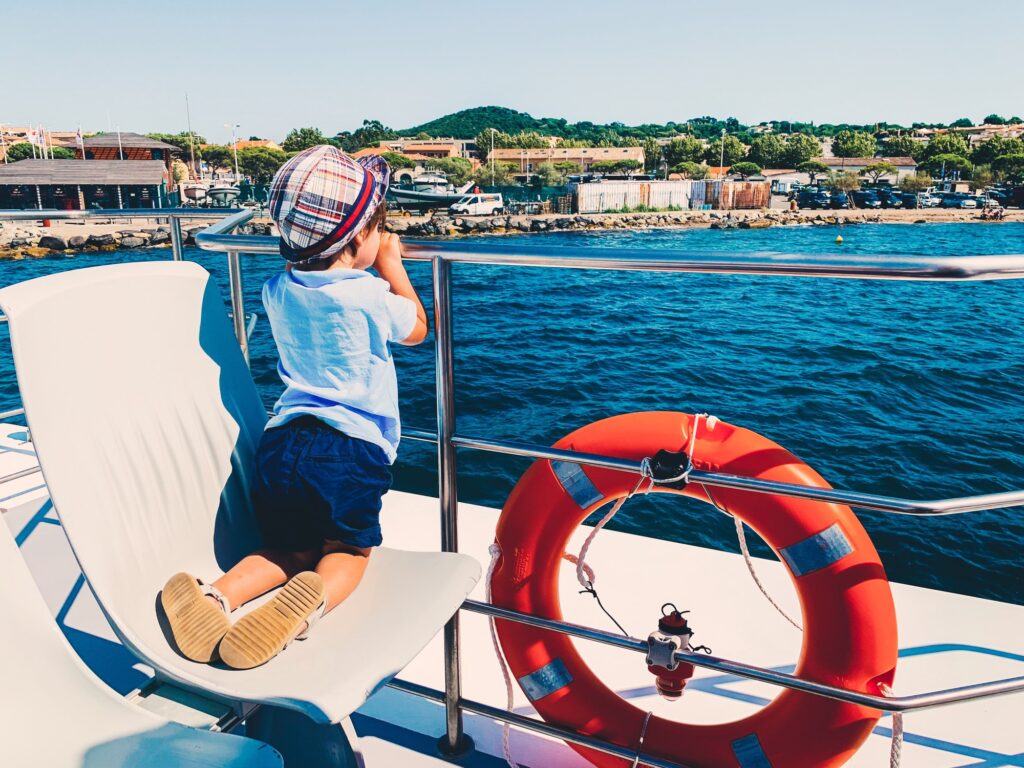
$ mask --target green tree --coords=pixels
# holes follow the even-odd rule
[[[875,153],[876,143],[875,138],[871,133],[849,130],[838,131],[833,139],[832,148],[833,155],[837,157],[872,157]]]
[[[691,179],[698,180],[707,178],[710,171],[709,167],[705,164],[692,161],[685,161],[674,166],[670,169],[672,174],[678,174],[687,179]]]
[[[434,137],[430,134],[425,131],[421,131],[416,134],[415,138],[418,140],[428,140]]]
[[[646,171],[651,172],[657,172],[662,159],[662,147],[654,137],[648,137],[642,143],[642,147],[644,151],[644,166]]]
[[[925,145],[908,135],[891,135],[884,142],[880,154],[884,157],[909,157],[918,159],[922,153]]]
[[[880,178],[887,175],[895,174],[898,170],[896,166],[888,162],[877,162],[866,166],[861,173],[870,178],[870,182],[874,185],[878,183]]]
[[[281,146],[286,152],[299,152],[314,146],[322,145],[328,143],[328,138],[317,128],[308,127],[293,129],[288,133]]]
[[[933,184],[931,175],[927,173],[918,173],[914,175],[907,175],[900,180],[899,186],[902,191],[910,193],[914,193],[923,192],[929,189]]]
[[[950,123],[949,128],[966,128],[973,127],[974,123],[968,118],[964,117],[965,118],[960,118]]]
[[[289,157],[284,151],[268,147],[251,147],[238,150],[238,162],[240,173],[251,178],[254,183],[261,184],[269,182]]]
[[[922,166],[934,175],[938,175],[943,179],[949,178],[955,174],[964,174],[971,170],[971,163],[962,155],[949,153],[945,153],[932,156],[923,162]]]
[[[1003,125],[1007,123],[1006,119],[996,114],[990,114],[983,119],[982,123],[990,125]]]
[[[748,160],[764,168],[781,168],[788,149],[786,141],[782,138],[774,134],[768,133],[759,136],[752,141],[747,157]]]
[[[472,181],[481,186],[516,186],[517,181],[514,175],[517,171],[515,164],[504,162],[494,162],[493,166],[489,163],[482,164],[472,175]]]
[[[786,138],[786,149],[782,161],[783,167],[790,167],[795,168],[799,165],[822,155],[821,145],[817,139],[807,134],[801,133],[794,133]]]
[[[1019,154],[1024,153],[1024,142],[1019,138],[1006,138],[995,136],[980,144],[971,152],[970,159],[976,165],[991,164],[997,157],[1008,154]]]
[[[65,147],[53,146],[48,149],[48,155],[53,159],[75,159],[75,154],[74,150]]]
[[[760,174],[762,170],[761,166],[756,163],[746,161],[733,164],[730,169],[730,174],[738,174],[744,180],[751,176]]]
[[[405,168],[416,168],[416,161],[403,154],[395,152],[383,152],[381,155],[392,169]]]
[[[969,154],[967,142],[960,135],[950,132],[933,135],[921,154],[920,160],[927,161],[939,155],[952,154],[967,158]]]
[[[832,191],[849,193],[860,188],[860,179],[858,174],[851,171],[830,174],[827,185]]]
[[[451,158],[435,158],[427,161],[427,167],[439,170],[446,174],[450,182],[457,187],[461,186],[468,182],[472,174],[472,162],[464,158],[449,157]]]
[[[188,166],[180,160],[175,159],[172,163],[172,177],[175,184],[179,184],[187,179],[189,174]]]
[[[563,186],[566,182],[566,177],[556,167],[554,163],[547,161],[539,165],[536,169],[536,174],[535,179],[539,181],[539,186]]]
[[[747,156],[747,146],[734,136],[726,135],[724,139],[724,160],[723,156],[723,140],[719,138],[711,142],[705,150],[704,158],[710,165],[717,166],[721,163],[728,166],[741,161]]]
[[[632,176],[636,172],[642,170],[644,167],[644,163],[636,160],[626,159],[624,160],[619,160],[614,162],[614,171],[620,173],[624,173],[628,176]]]
[[[183,160],[191,162],[191,145],[195,147],[197,162],[199,158],[199,148],[201,144],[207,143],[205,137],[194,133],[190,136],[186,130],[176,134],[156,133],[147,133],[146,137],[175,146],[181,154]]]
[[[992,169],[989,165],[978,165],[973,168],[971,175],[971,188],[976,191],[982,190],[996,182],[996,176]]]
[[[618,170],[617,161],[611,160],[603,160],[591,163],[590,168],[591,171],[604,174],[609,174],[614,173]]]
[[[664,155],[669,165],[673,167],[684,162],[698,162],[703,158],[706,148],[703,142],[691,136],[684,136],[671,140],[664,148]]]
[[[204,159],[212,170],[228,168],[233,168],[233,152],[229,147],[222,145],[208,145],[204,148],[203,155]]]
[[[1024,183],[1024,153],[1003,155],[992,162],[992,169],[999,172],[1005,180],[1013,184],[1019,184]]]
[[[38,149],[34,150],[32,145],[27,142],[20,142],[7,146],[6,158],[11,162],[14,162],[34,157],[38,155]]]
[[[582,166],[578,163],[571,161],[558,161],[553,164],[555,169],[563,176],[567,176],[571,174],[578,174],[582,172]]]
[[[810,160],[797,164],[795,168],[798,172],[809,174],[811,186],[815,183],[817,176],[822,175],[827,175],[830,171],[830,167],[824,163],[818,160]]]

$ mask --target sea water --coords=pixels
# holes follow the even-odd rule
[[[1024,489],[1024,281],[951,284],[749,276],[663,274],[455,265],[453,279],[457,430],[462,435],[548,444],[584,424],[616,414],[642,410],[705,411],[760,433],[795,453],[838,488],[916,499],[933,499]],[[958,255],[1024,253],[1024,224],[938,224],[776,228],[764,230],[680,230],[532,235],[485,242],[583,245],[597,249],[638,248],[707,254],[748,254],[757,252]],[[1024,604],[1024,507],[930,518],[859,512],[893,580]],[[631,499],[609,527],[737,552],[732,522],[705,504],[663,494]],[[252,372],[268,408],[280,392],[273,339],[259,300],[260,285],[282,264],[277,257],[243,257],[246,310],[259,314],[251,345]],[[433,347],[429,342],[416,348],[396,348],[404,426],[435,431]],[[500,507],[528,460],[459,450],[459,499]],[[167,249],[1,263],[0,285],[56,271],[128,260],[167,259]],[[432,445],[405,440],[395,470],[395,488],[436,496],[436,452]],[[16,407],[19,401],[9,353],[0,354],[0,406]],[[189,249],[186,255],[211,270],[227,296],[226,257]],[[429,265],[410,262],[409,273],[430,312]],[[771,554],[758,540],[754,554]]]

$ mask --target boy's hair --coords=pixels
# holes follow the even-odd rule
[[[353,254],[354,242],[350,242],[343,248],[336,253],[333,257],[310,262],[293,264],[292,268],[302,271],[318,271],[326,269],[334,264],[343,256]],[[381,202],[370,216],[361,232],[368,233],[375,229],[383,231],[386,224],[387,214],[387,206],[385,200]]]

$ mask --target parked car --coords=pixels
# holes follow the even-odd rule
[[[853,191],[852,195],[854,204],[859,208],[875,209],[881,207],[881,202],[877,194],[873,189]]]
[[[972,197],[963,193],[949,193],[943,196],[940,207],[947,208],[973,209],[978,207],[977,201]]]
[[[940,206],[941,198],[937,195],[926,192],[917,193],[917,207],[922,208],[930,208]]]
[[[898,193],[890,189],[881,189],[876,191],[882,208],[900,208],[903,204],[901,197]]]
[[[829,206],[834,209],[845,209],[850,207],[850,203],[848,195],[840,191],[832,193],[829,202]]]
[[[503,199],[501,193],[468,194],[449,207],[449,211],[454,214],[471,215],[494,215],[502,212],[504,207]]]
[[[824,208],[828,208],[830,204],[830,197],[828,192],[820,188],[814,187],[808,187],[801,190],[797,197],[797,203],[798,207],[815,209]]]
[[[919,195],[915,193],[902,193],[899,195],[902,202],[902,207],[905,209],[913,209],[925,207],[922,203]]]

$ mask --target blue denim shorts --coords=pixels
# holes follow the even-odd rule
[[[291,551],[307,550],[319,546],[326,540],[338,541],[353,547],[366,548],[380,545],[382,541],[379,519],[382,497],[392,483],[390,465],[383,449],[373,443],[348,436],[312,416],[301,416],[263,433],[257,452],[252,494],[255,515],[267,548]]]

